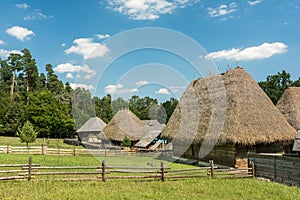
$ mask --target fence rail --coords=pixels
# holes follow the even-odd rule
[[[220,169],[214,166],[213,161],[211,161],[209,167],[202,167],[182,169],[169,169],[162,161],[160,167],[150,167],[128,166],[114,166],[106,165],[104,160],[101,165],[97,166],[41,166],[38,164],[33,164],[31,156],[29,158],[28,164],[0,164],[0,180],[14,180],[19,179],[28,180],[35,179],[40,180],[45,179],[70,181],[75,180],[96,180],[104,182],[111,179],[154,179],[164,181],[167,179],[181,179],[206,177],[211,178],[244,178],[253,177],[252,168],[242,169]]]
[[[300,157],[291,157],[279,155],[261,154],[248,153],[248,161],[251,161],[255,163],[254,171],[255,175],[255,176],[269,179],[276,182],[283,183],[289,185],[296,185],[300,186]]]

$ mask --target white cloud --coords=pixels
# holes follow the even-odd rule
[[[254,6],[258,4],[263,2],[263,0],[257,0],[253,1],[248,1],[248,4],[252,6]]]
[[[73,74],[69,72],[69,73],[66,74],[66,78],[73,79],[74,77],[74,75]]]
[[[65,50],[65,52],[66,54],[75,53],[83,56],[85,60],[86,59],[89,59],[97,57],[104,57],[105,55],[109,50],[105,44],[102,44],[94,42],[92,38],[80,38],[76,39],[72,42],[76,45],[71,46],[69,49]]]
[[[138,89],[136,88],[129,89],[123,88],[123,85],[122,84],[119,84],[115,85],[107,85],[105,88],[105,93],[108,94],[130,94],[136,92],[138,92]]]
[[[186,86],[172,86],[168,88],[170,89],[170,90],[175,93],[182,92],[186,89]]]
[[[34,36],[35,35],[33,31],[26,28],[25,28],[18,26],[14,26],[6,30],[6,33],[22,41],[30,39],[30,36]]]
[[[92,69],[87,65],[79,66],[81,65],[73,65],[70,63],[64,63],[56,66],[53,70],[59,72],[57,73],[74,72],[84,72],[88,73],[85,77],[85,79],[89,79],[95,75],[96,75],[96,71]]]
[[[6,43],[2,40],[0,40],[0,45],[4,45]]]
[[[287,52],[287,47],[288,46],[283,43],[279,42],[276,42],[272,43],[264,43],[259,46],[255,46],[242,49],[236,49],[234,48],[230,50],[224,50],[213,52],[210,53],[205,56],[207,59],[217,59],[236,60],[240,60],[238,61],[247,60],[255,60],[267,58],[271,57],[276,54],[281,54]]]
[[[11,52],[12,53],[23,55],[22,54],[22,52],[18,50],[13,50],[11,51],[3,49],[0,49],[0,57],[3,58],[7,58]]]
[[[43,13],[38,9],[36,9],[33,13],[22,18],[25,20],[31,20],[42,19],[46,19],[53,18],[53,17],[52,15],[48,16]]]
[[[111,9],[116,12],[120,13],[127,16],[131,19],[136,20],[154,20],[160,17],[160,15],[165,14],[169,14],[173,13],[175,9],[179,8],[183,8],[187,5],[189,4],[193,4],[200,1],[196,0],[143,0],[108,0],[108,4],[107,8]]]
[[[136,84],[138,87],[142,87],[141,86],[149,84],[149,82],[145,80],[141,80],[141,81],[136,82]]]
[[[97,34],[96,37],[97,35],[98,39],[105,39],[110,37],[110,35],[108,34]]]
[[[232,13],[236,11],[237,10],[236,7],[237,9],[237,4],[233,2],[234,3],[230,3],[228,6],[224,4],[219,6],[220,7],[214,8],[210,8],[212,7],[207,8],[208,10],[208,14],[212,17],[217,17],[227,15]]]
[[[71,88],[75,89],[78,88],[83,88],[87,90],[93,90],[94,88],[94,86],[93,85],[81,84],[74,83],[70,83]]]
[[[160,89],[154,93],[158,94],[162,94],[169,95],[170,93],[167,89],[163,88]]]
[[[61,46],[64,47],[67,45],[64,43],[62,43]]]
[[[15,4],[16,7],[20,9],[28,9],[30,6],[29,5],[25,3],[20,3],[22,4]]]

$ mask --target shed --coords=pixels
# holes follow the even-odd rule
[[[78,134],[78,138],[81,143],[99,143],[100,141],[98,138],[103,129],[106,125],[107,124],[100,119],[101,118],[96,117],[92,117],[79,128],[76,132]]]
[[[188,87],[182,96],[167,125],[161,135],[161,137],[172,141],[175,156],[201,160],[204,161],[213,160],[218,164],[234,167],[244,167],[247,163],[247,152],[258,152],[275,153],[283,151],[283,143],[293,140],[297,132],[289,124],[284,117],[252,77],[240,66],[223,74],[199,79],[192,82]]]

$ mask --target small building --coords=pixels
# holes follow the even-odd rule
[[[218,164],[233,167],[245,167],[247,164],[247,152],[275,153],[282,152],[284,143],[293,141],[297,131],[291,126],[265,93],[256,82],[244,69],[238,67],[223,74],[199,79],[192,82],[182,96],[168,123],[160,136],[172,142],[174,154],[176,156],[204,161],[213,160]]]
[[[101,140],[99,139],[100,133],[101,135],[102,130],[106,125],[107,124],[100,119],[101,118],[96,117],[92,117],[79,128],[76,132],[78,134],[78,138],[81,144],[82,143],[101,143]]]
[[[300,130],[299,132],[300,126],[300,87],[288,87],[283,94],[276,105],[277,107],[280,111],[285,117],[291,126],[293,126],[297,131],[298,129],[298,134],[295,139],[293,145],[290,145],[290,149],[294,152],[298,152],[300,156]]]
[[[127,109],[125,110],[120,110],[115,114],[111,120],[103,130],[103,134],[114,144],[117,145],[121,145],[121,144],[125,137],[126,137],[132,142],[132,146],[135,146],[140,140],[142,138],[148,133],[158,131],[164,126],[160,124],[155,120],[147,120],[143,121],[141,120],[129,110]]]

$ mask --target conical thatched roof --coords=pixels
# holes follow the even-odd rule
[[[101,132],[102,130],[106,125],[106,123],[101,120],[101,119],[97,117],[93,117],[91,118],[86,122],[76,131],[77,133],[90,132]]]
[[[108,139],[116,141],[123,141],[124,137],[126,136],[132,141],[136,141],[140,139],[145,133],[145,132],[144,128],[145,124],[129,110],[119,110],[103,130],[103,133]]]
[[[296,130],[300,128],[300,87],[289,87],[284,93],[278,102],[276,106],[286,118],[287,120]]]
[[[239,67],[224,74],[196,80],[189,85],[176,108],[160,137],[170,139],[177,138],[185,140],[193,140],[190,142],[198,143],[204,140],[216,140],[216,144],[223,144],[228,143],[252,145],[259,143],[271,143],[277,141],[291,140],[295,137],[296,132],[288,123],[284,117],[252,77],[243,69]]]

